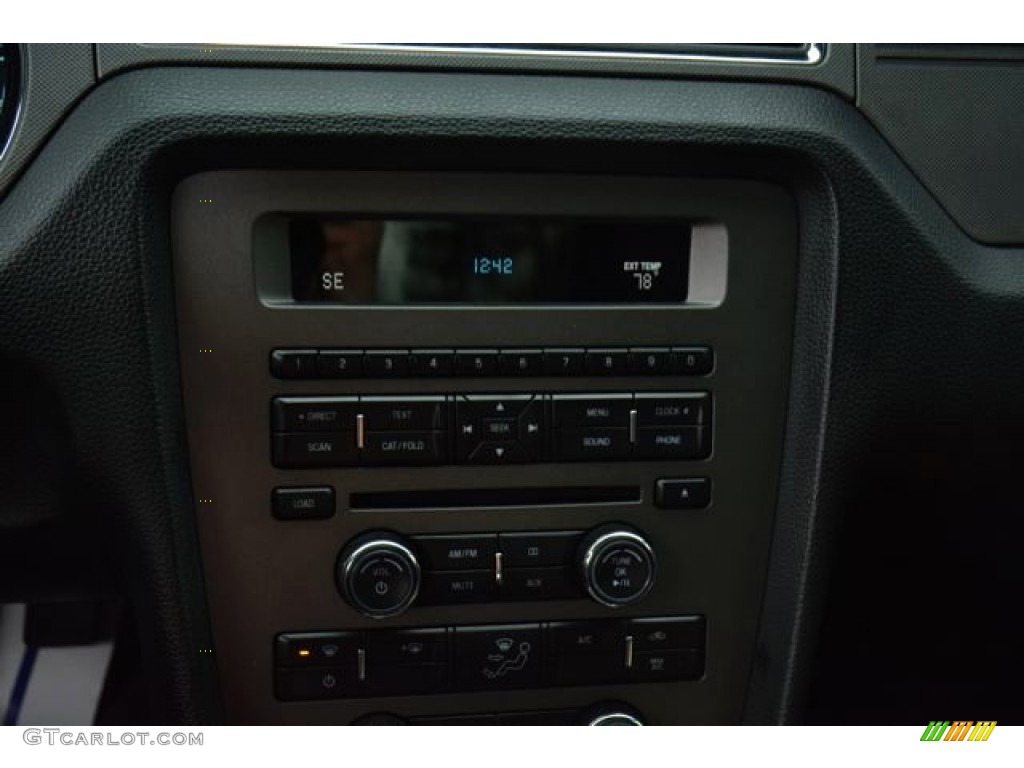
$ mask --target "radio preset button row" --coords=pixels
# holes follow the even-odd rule
[[[270,372],[277,379],[317,379],[433,377],[469,376],[490,377],[669,375],[709,375],[714,369],[714,354],[711,346],[676,346],[631,347],[464,349],[275,349],[270,354]]]
[[[705,672],[706,618],[695,615],[615,620],[597,620],[424,628],[355,632],[309,632],[280,634],[275,640],[275,690],[278,700],[292,701],[423,694],[456,691],[506,690],[551,686],[699,680]]]

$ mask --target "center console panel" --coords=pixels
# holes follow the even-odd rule
[[[379,721],[409,724],[535,723],[738,723],[753,659],[775,509],[789,386],[797,261],[797,212],[782,189],[756,182],[680,178],[351,172],[223,171],[194,175],[178,186],[173,199],[174,276],[192,481],[218,669],[229,720],[236,723],[341,724]]]

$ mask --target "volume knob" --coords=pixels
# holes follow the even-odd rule
[[[369,617],[380,618],[395,616],[405,611],[416,600],[421,580],[421,570],[413,551],[398,536],[386,533],[371,533],[357,538],[348,544],[339,556],[335,575],[338,588],[345,599],[354,609]]]
[[[582,581],[589,595],[597,602],[610,607],[617,607],[633,604],[645,597],[655,583],[656,561],[653,550],[640,533],[628,527],[620,525],[610,525],[596,529],[588,534],[581,543],[578,558]]]

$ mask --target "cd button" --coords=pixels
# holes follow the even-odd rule
[[[567,566],[573,562],[582,534],[572,531],[545,531],[524,533],[502,533],[499,537],[500,546],[506,567]]]

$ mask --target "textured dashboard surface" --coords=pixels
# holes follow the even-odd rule
[[[31,159],[59,121],[95,81],[94,45],[90,44],[30,44],[19,46],[22,96],[9,144],[0,161],[0,201],[6,188]]]
[[[783,182],[797,197],[802,209],[801,286],[785,466],[748,719],[759,722],[789,720],[797,712],[827,576],[831,536],[862,474],[878,461],[870,446],[890,434],[893,409],[907,407],[924,418],[975,416],[1024,424],[1024,406],[1013,383],[1024,369],[1024,350],[1001,343],[1024,333],[1024,272],[1020,252],[976,245],[961,232],[851,105],[818,89],[781,85],[453,74],[203,69],[143,69],[102,82],[74,111],[0,206],[0,353],[47,383],[67,413],[74,463],[88,476],[107,531],[118,543],[163,721],[216,721],[219,708],[207,623],[184,447],[168,238],[168,200],[175,182],[198,169],[233,167],[354,168],[740,175]]]
[[[865,45],[859,58],[858,104],[970,236],[979,241],[996,244],[1024,244],[1024,216],[1020,212],[1024,193],[1024,81],[1024,45],[949,45],[945,46]]]

